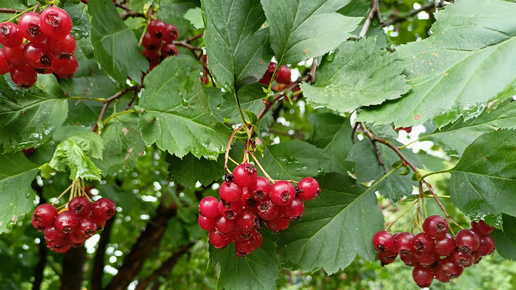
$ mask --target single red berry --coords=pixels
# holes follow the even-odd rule
[[[272,73],[266,72],[265,73],[262,77],[258,82],[259,83],[263,85],[268,86],[270,83],[272,79]]]
[[[235,222],[237,231],[241,232],[246,233],[250,232],[257,228],[259,224],[259,220],[258,216],[253,213],[252,211],[248,210],[244,210],[241,214],[236,217]]]
[[[163,41],[166,43],[171,43],[178,38],[178,31],[176,27],[174,25],[170,24],[166,23],[168,24],[165,24],[166,28],[166,32],[163,36]]]
[[[377,254],[378,258],[381,262],[381,265],[384,266],[392,263],[395,262],[396,258],[398,254],[397,252],[381,251],[380,250]]]
[[[403,254],[405,253],[400,253],[400,258],[406,266],[415,266],[419,264],[419,262],[417,257],[415,254],[411,253]]]
[[[218,207],[219,202],[216,197],[211,196],[209,196],[202,199],[199,205],[199,210],[202,215],[209,218],[215,218],[219,216],[220,215]]]
[[[57,253],[64,253],[68,251],[72,245],[68,238],[65,238],[65,239],[57,241],[47,241],[47,244],[49,248],[53,251]]]
[[[207,75],[205,74],[201,76],[201,83],[205,85],[208,85],[209,83],[209,79]]]
[[[261,245],[261,240],[254,235],[251,235],[249,239],[243,240],[235,241],[235,245],[236,255],[240,257],[244,257],[250,254]],[[259,243],[260,245],[258,245],[258,241]]]
[[[144,47],[145,48],[149,50],[154,50],[159,51],[161,47],[162,43],[162,40],[156,38],[149,33],[145,33],[145,34],[142,40],[142,44]]]
[[[424,231],[429,237],[434,238],[441,238],[445,236],[448,231],[449,227],[448,223],[444,217],[437,215],[433,215],[426,218],[423,224],[423,229]]]
[[[493,232],[495,227],[487,225],[483,220],[481,220],[478,222],[472,221],[471,224],[472,230],[476,232],[479,236],[487,236]]]
[[[275,73],[273,72],[275,71],[277,67],[277,63],[271,62],[270,63],[268,67],[267,72],[271,73]]]
[[[28,43],[23,50],[24,57],[26,61],[32,68],[37,69],[41,69],[50,68],[51,64],[51,58],[48,54],[48,52],[45,47],[45,44],[39,43]]]
[[[92,211],[93,204],[89,201],[87,197],[83,196],[77,196],[72,199],[68,204],[68,209],[72,211],[79,217],[87,217]]]
[[[268,197],[271,189],[271,185],[267,178],[259,176],[258,176],[256,180],[256,184],[252,190],[252,197],[258,201],[261,201]]]
[[[435,278],[436,279],[443,283],[446,283],[450,281],[451,279],[451,278],[445,271],[438,267],[434,270]]]
[[[471,266],[473,264],[474,260],[474,255],[473,255],[470,253],[465,253],[458,250],[455,250],[451,255],[452,258],[455,264],[459,265],[457,266],[467,267]]]
[[[463,273],[464,269],[464,268],[455,264],[452,257],[450,256],[444,258],[439,261],[437,269],[444,271],[444,274],[452,279],[459,277]]]
[[[10,66],[7,62],[5,58],[4,51],[3,49],[0,49],[0,74],[3,75],[9,72],[10,72]]]
[[[431,284],[434,278],[434,274],[432,269],[417,266],[413,269],[412,276],[413,278],[416,283],[419,287],[429,287]]]
[[[84,238],[82,239],[87,239],[96,234],[97,230],[97,226],[92,218],[86,217],[85,218],[81,218],[79,221],[79,225],[74,233],[78,236]]]
[[[219,216],[219,217],[215,219],[215,229],[220,232],[224,234],[228,234],[234,231],[235,227],[235,223],[234,220],[227,219],[227,218],[223,216]]]
[[[250,163],[242,163],[235,168],[233,172],[233,181],[241,187],[245,187],[254,188],[256,183],[257,177],[257,171],[254,165]]]
[[[55,225],[54,224],[55,219],[58,214],[57,210],[53,205],[49,204],[42,204],[38,206],[34,212],[33,217],[37,225],[44,227],[47,227]]]
[[[260,202],[253,197],[252,197],[250,193],[249,188],[246,187],[242,188],[242,193],[241,202],[244,207],[249,208],[253,208],[257,206],[258,204]]]
[[[431,267],[435,266],[439,259],[439,255],[438,255],[434,252],[433,251],[429,252],[415,253],[415,255],[417,259],[419,265],[425,267]]]
[[[101,198],[93,203],[92,212],[93,215],[100,219],[108,220],[112,218],[115,214],[116,212],[116,208],[115,203],[111,200],[107,198]]]
[[[286,206],[292,203],[296,196],[296,188],[289,182],[284,180],[280,180],[272,185],[270,193],[270,198],[272,202],[279,206]]]
[[[10,71],[11,78],[13,82],[21,88],[26,89],[31,87],[36,83],[37,79],[37,74],[34,70],[33,68],[28,65],[23,65],[25,66],[16,67],[12,67]]]
[[[211,231],[210,231],[208,235],[210,243],[216,248],[220,249],[225,247],[229,245],[233,240],[231,236],[232,235],[225,235],[215,230]]]
[[[76,43],[75,39],[72,34],[68,34],[68,35],[60,39],[48,38],[46,42],[48,51],[54,56],[61,59],[67,59],[75,53],[76,49]]]
[[[0,44],[4,45],[6,47],[16,47],[21,45],[23,41],[23,37],[22,34],[19,29],[18,25],[15,24],[11,22],[4,22],[0,23]]]
[[[148,26],[148,32],[153,36],[158,39],[160,39],[167,33],[167,29],[165,24],[162,20],[156,19],[155,19],[151,21]]]
[[[72,21],[68,13],[64,10],[56,6],[47,8],[41,12],[40,17],[40,23],[41,31],[49,37],[56,38],[56,39],[65,37],[71,32],[72,28]]]
[[[282,231],[287,229],[290,223],[290,218],[279,215],[275,218],[271,220],[266,220],[265,223],[267,227],[268,228],[276,234]]]
[[[18,25],[21,35],[32,43],[40,43],[44,41],[47,37],[42,31],[40,25],[40,21],[41,19],[39,14],[32,12],[27,12],[21,16],[19,20]]]
[[[55,74],[56,73],[59,77],[66,78],[72,78],[74,73],[77,71],[78,67],[78,62],[74,55],[72,55],[67,59],[58,58],[54,57],[51,62],[51,67]]]
[[[495,249],[495,243],[494,239],[490,236],[481,236],[480,239],[480,245],[478,249],[474,252],[480,257],[485,256],[492,254]]]
[[[242,195],[242,188],[234,182],[226,181],[220,185],[219,190],[219,194],[222,200],[224,200],[228,202],[233,202],[238,200],[241,199]]]
[[[47,228],[44,226],[42,226],[37,223],[35,218],[36,217],[32,216],[32,223],[33,227],[39,231],[40,232],[44,231]]]
[[[147,59],[150,63],[159,64],[160,62],[160,55],[159,51],[155,50],[150,50],[145,48],[142,53]]]
[[[74,212],[67,210],[69,211],[60,212],[62,213],[58,214],[55,220],[55,225],[56,229],[65,233],[70,233],[76,230],[79,224],[79,220],[77,216]]]
[[[210,231],[215,229],[215,218],[210,218],[206,217],[201,214],[199,214],[198,219],[198,223],[201,228],[207,231]]]
[[[45,239],[48,243],[48,241],[55,242],[60,241],[66,238],[67,234],[61,231],[57,230],[55,226],[53,225],[51,226],[46,227],[44,231]]]
[[[312,200],[318,196],[321,190],[318,183],[314,178],[310,177],[305,177],[297,185],[300,191],[299,197],[306,201]]]
[[[11,67],[23,66],[28,64],[28,63],[24,55],[24,46],[17,46],[15,47],[5,47],[4,49],[5,61],[11,65]]]
[[[447,256],[451,254],[456,248],[455,240],[453,236],[451,234],[447,233],[444,237],[436,239],[435,238],[434,245],[434,250],[438,255],[443,256]]]
[[[433,251],[434,247],[434,240],[431,238],[425,233],[419,233],[414,236],[413,244],[414,242],[414,247],[418,253],[421,253]]]
[[[476,251],[480,244],[480,242],[479,235],[470,229],[462,229],[457,233],[456,238],[456,244],[459,250],[466,253]]]
[[[161,48],[161,56],[164,58],[166,58],[170,56],[176,56],[178,55],[178,51],[177,46],[171,43],[165,43]]]
[[[384,251],[393,252],[398,252],[395,246],[395,241],[393,235],[389,232],[383,230],[378,232],[373,236],[372,242],[376,250],[384,252]]]
[[[281,83],[279,84],[291,82],[290,81],[291,79],[291,72],[289,67],[285,65],[282,65],[278,70],[275,77],[276,82]]]
[[[229,202],[222,200],[218,203],[218,210],[220,215],[223,216],[228,219],[233,220],[239,215],[240,215],[243,210],[242,202],[238,200],[234,202]]]
[[[396,249],[402,254],[409,254],[413,252],[414,252],[413,246],[413,242],[414,236],[412,233],[408,232],[403,232],[399,233],[394,236],[395,244]]]
[[[75,231],[75,232],[68,234],[67,233],[67,238],[71,244],[72,247],[80,247],[84,245],[84,242],[87,240],[82,235],[77,232],[79,231]]]
[[[295,198],[291,205],[287,206],[283,208],[284,214],[284,215],[288,217],[292,220],[297,220],[301,218],[305,208],[303,200],[301,198],[297,197],[298,198]]]
[[[257,209],[257,213],[259,217],[266,221],[275,219],[279,214],[280,212],[280,207],[275,204],[269,199],[264,200],[258,204]]]
[[[105,226],[106,222],[106,220],[95,216],[94,215],[90,215],[90,216],[93,220],[96,225],[96,230],[98,231],[102,230]]]

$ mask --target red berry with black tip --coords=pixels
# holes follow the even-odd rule
[[[72,34],[69,34],[63,38],[58,39],[52,38],[48,38],[46,42],[47,48],[50,53],[54,56],[61,59],[67,59],[75,53],[76,49],[76,43],[75,39]]]
[[[41,31],[49,37],[56,38],[63,38],[67,36],[71,32],[72,28],[72,21],[68,13],[64,10],[58,7],[53,6],[42,11],[40,15],[40,23]]]
[[[412,276],[413,278],[416,283],[419,287],[429,287],[431,284],[434,278],[434,273],[432,269],[417,266],[413,269]]]
[[[166,28],[166,32],[163,36],[163,41],[166,43],[171,43],[178,38],[178,31],[176,27],[174,25],[170,24],[165,24]]]
[[[422,253],[415,253],[416,259],[417,257],[418,264],[424,267],[431,267],[435,266],[439,259],[439,255],[433,252],[424,252]]]
[[[395,246],[395,241],[393,235],[389,232],[383,230],[378,232],[373,236],[372,242],[376,250],[384,252],[384,251],[391,252],[398,252]]]
[[[257,178],[257,172],[256,168],[253,164],[249,163],[246,162],[239,165],[234,169],[233,174],[233,181],[238,185],[241,187],[245,187],[254,188]]]
[[[23,50],[25,61],[33,68],[36,69],[43,69],[50,68],[51,64],[51,58],[48,53],[45,47],[45,44],[39,43],[30,43],[26,45]]]
[[[21,88],[23,89],[27,89],[33,86],[37,81],[37,74],[34,70],[33,68],[28,65],[23,65],[25,66],[16,67],[12,67],[10,71],[12,81]]]
[[[162,45],[162,40],[156,38],[149,33],[145,33],[145,34],[142,40],[142,44],[144,47],[145,48],[149,50],[154,50],[159,51]]]
[[[451,254],[456,248],[455,240],[453,236],[452,235],[447,233],[444,237],[440,238],[434,240],[434,252],[441,256],[447,256]]]
[[[266,221],[275,219],[279,214],[280,212],[280,207],[275,204],[270,199],[266,199],[257,205],[257,213],[259,217]]]
[[[4,49],[5,61],[11,65],[11,67],[19,67],[27,65],[28,63],[25,57],[24,52],[24,46],[18,46],[14,47],[5,47]]]
[[[211,231],[210,231],[208,235],[210,243],[216,248],[220,249],[225,247],[229,245],[232,241],[231,235],[225,235],[215,230]]]
[[[89,199],[84,196],[77,196],[72,199],[68,204],[68,206],[69,210],[73,211],[78,217],[87,217],[92,211],[93,204],[89,201]]]
[[[423,224],[423,229],[424,231],[429,237],[434,238],[441,238],[445,236],[448,231],[449,227],[449,225],[445,218],[441,216],[437,215],[433,215],[426,218]]]
[[[78,62],[75,56],[71,55],[68,59],[63,59],[54,57],[51,62],[51,67],[54,73],[63,78],[72,78],[74,73],[77,71],[78,67]]]
[[[291,205],[284,207],[283,210],[284,215],[288,217],[292,220],[297,220],[301,218],[303,214],[305,208],[304,203],[302,199],[298,197],[299,198],[295,198]]]
[[[178,55],[178,51],[177,46],[171,43],[165,43],[161,48],[161,56],[164,58],[166,58],[170,56],[176,56]]]
[[[252,190],[252,197],[258,201],[261,201],[268,197],[271,189],[271,185],[268,179],[264,177],[258,176],[254,187]]]
[[[158,39],[161,39],[167,32],[166,24],[161,20],[157,19],[155,19],[150,22],[148,26],[148,32],[153,36]]]
[[[243,207],[241,201],[238,200],[234,202],[228,202],[221,199],[218,205],[218,210],[220,214],[220,215],[232,220],[236,218],[243,211]]]
[[[472,253],[467,253],[456,250],[451,255],[451,256],[453,260],[456,265],[464,267],[468,267],[472,265],[474,261],[474,255],[470,254]]]
[[[413,242],[414,236],[412,233],[408,232],[403,232],[396,234],[394,237],[395,242],[395,246],[399,253],[402,254],[408,254],[414,252],[413,246]]]
[[[0,23],[0,44],[4,45],[6,47],[16,47],[21,45],[23,41],[23,37],[22,34],[19,29],[18,25],[15,24],[11,22],[4,22]]]
[[[414,240],[413,241],[415,250],[420,253],[428,252],[433,251],[434,245],[434,240],[431,238],[425,233],[419,233],[414,236]]]
[[[66,238],[67,234],[63,232],[56,229],[55,225],[50,226],[46,227],[44,231],[45,239],[48,242],[55,242],[60,241]]]
[[[378,258],[381,262],[381,265],[384,266],[392,263],[395,262],[396,258],[398,254],[397,252],[381,251],[380,250],[377,254]]]
[[[235,223],[237,231],[247,233],[245,232],[250,232],[257,228],[259,224],[259,220],[258,216],[253,213],[253,212],[249,210],[245,210],[235,219]]]
[[[93,215],[99,219],[109,220],[110,219],[114,216],[116,212],[116,208],[115,203],[111,200],[107,198],[101,198],[93,203],[92,212]]]
[[[456,238],[456,244],[459,250],[466,253],[476,251],[480,244],[480,242],[479,235],[470,229],[462,229],[457,233]]]
[[[75,231],[79,225],[79,220],[76,214],[71,211],[67,210],[58,214],[55,220],[55,225],[56,229],[65,233],[70,233]]]
[[[479,257],[486,256],[492,254],[495,249],[495,243],[494,239],[490,236],[481,236],[480,239],[480,245],[475,252]]]
[[[39,14],[32,12],[27,12],[21,16],[19,20],[18,25],[21,35],[32,43],[40,43],[44,41],[47,37],[42,31],[40,25],[40,21],[41,19]]]
[[[206,217],[201,214],[199,214],[198,219],[198,223],[201,228],[207,231],[210,231],[215,229],[215,218],[210,218]]]
[[[310,177],[305,177],[297,185],[300,191],[299,197],[306,201],[312,200],[318,196],[321,190],[318,183],[314,178]]]
[[[76,234],[77,236],[81,237],[86,240],[95,234],[96,234],[97,230],[97,226],[92,218],[86,217],[79,220],[79,226],[77,227]]]
[[[287,206],[291,204],[296,197],[296,188],[289,181],[282,180],[273,184],[271,188],[270,194],[270,198],[272,202],[279,206]]]
[[[219,188],[219,194],[222,200],[229,202],[234,202],[242,198],[242,188],[234,182],[230,182],[226,181],[221,184]]]
[[[37,207],[35,211],[34,210],[33,218],[38,226],[42,227],[46,227],[53,226],[55,221],[56,216],[58,215],[58,211],[57,210],[53,205],[49,204],[42,204]]]

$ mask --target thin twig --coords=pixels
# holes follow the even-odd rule
[[[405,21],[409,18],[416,15],[421,12],[423,11],[432,10],[435,6],[433,2],[424,5],[417,9],[414,9],[409,12],[405,14],[400,14],[394,17],[389,19],[380,26],[384,27],[398,23]]]
[[[141,90],[142,86],[140,85],[134,85],[136,86],[129,87],[117,93],[111,97],[105,100],[105,102],[100,114],[92,130],[94,132],[98,132],[98,126],[99,122],[101,122],[107,110],[107,109],[112,102],[119,99],[120,98],[126,93],[130,91],[137,91]]]
[[[383,24],[383,20],[380,14],[378,0],[372,0],[371,8],[369,11],[368,15],[364,24],[358,36],[359,40],[360,39],[366,36],[367,32],[369,29],[373,19],[376,16],[380,23],[381,24]]]
[[[14,9],[4,8],[0,8],[0,13],[3,13],[16,14],[24,12],[26,10]]]

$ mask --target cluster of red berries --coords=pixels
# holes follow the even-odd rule
[[[51,204],[43,204],[37,207],[32,217],[32,224],[40,232],[44,231],[45,239],[49,248],[57,253],[63,253],[68,251],[72,247],[81,247],[84,242],[104,227],[107,220],[112,218],[116,212],[115,203],[111,200],[106,198],[102,198],[92,203],[86,196],[76,196],[68,204],[68,209],[59,213],[57,209]]]
[[[178,52],[176,45],[172,42],[178,38],[178,30],[173,24],[165,23],[162,20],[156,19],[150,22],[147,27],[148,31],[143,35],[142,43],[144,47],[143,54],[148,60],[150,64],[149,72],[166,58],[170,56],[177,56]]]
[[[373,245],[378,251],[378,257],[383,265],[393,263],[399,254],[405,265],[414,267],[412,275],[417,285],[421,287],[429,287],[434,278],[444,283],[460,276],[465,268],[478,263],[483,256],[492,254],[495,248],[495,241],[489,234],[495,229],[482,221],[471,223],[472,228],[459,230],[455,238],[448,233],[449,225],[443,217],[435,215],[427,218],[423,224],[424,232],[414,235],[409,232],[401,232],[393,235],[386,231],[378,231],[373,238]]]
[[[275,75],[275,81],[280,84],[289,84],[291,81],[291,72],[289,67],[285,65],[281,65]],[[272,79],[272,77],[277,68],[277,64],[273,62],[271,62],[268,67],[267,71],[265,72],[263,76],[258,82],[259,83],[268,86]]]
[[[209,231],[209,240],[214,247],[223,248],[235,241],[236,255],[242,257],[248,255],[261,246],[262,236],[257,230],[264,224],[275,234],[288,228],[290,221],[298,219],[302,216],[304,209],[304,202],[316,198],[320,192],[319,184],[314,178],[306,177],[299,182],[297,187],[284,180],[275,182],[272,186],[266,178],[257,176],[257,171],[254,165],[249,163],[242,163],[236,167],[232,175],[228,175],[219,188],[220,201],[211,195],[202,199],[199,206],[200,213],[198,219],[198,223],[202,229]]]
[[[56,7],[51,7],[43,10],[40,14],[33,12],[29,12],[22,15],[17,24],[10,22],[4,22],[0,24],[0,42],[4,47],[0,52],[0,74],[5,74],[10,72],[11,80],[21,88],[29,88],[37,82],[37,73],[46,74],[53,73],[58,76],[64,78],[71,78],[78,68],[78,63],[74,55],[76,48],[76,43],[74,38],[70,33],[72,29],[72,21],[68,13],[63,9]],[[28,41],[24,43],[24,38]]]

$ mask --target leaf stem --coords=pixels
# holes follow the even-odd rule
[[[53,205],[57,202],[58,202],[61,197],[72,188],[73,184],[73,183],[63,191],[56,199],[52,204]]]
[[[99,122],[101,122],[110,104],[116,100],[120,99],[124,94],[130,91],[139,91],[144,87],[141,85],[136,85],[127,88],[121,91],[116,93],[116,94],[109,98],[104,101],[104,105],[94,126],[92,130],[94,132],[98,133],[98,126]]]
[[[229,157],[229,153],[231,146],[231,144],[236,133],[244,127],[245,126],[241,126],[234,131],[233,132],[230,137],[228,143],[225,154],[224,170],[230,174],[232,174],[232,173],[229,169],[227,165]]]
[[[270,176],[265,170],[259,162],[257,158],[256,158],[252,152],[249,152],[249,153],[257,164],[258,166],[262,171],[265,176],[271,183],[275,183],[276,181],[270,177]]]
[[[69,96],[68,99],[86,100],[95,101],[105,103],[106,101],[106,99],[104,98],[95,98],[81,97],[73,96]]]
[[[135,109],[131,109],[133,110],[124,111],[116,113],[107,118],[107,119],[103,121],[103,124],[104,126],[112,119],[125,114],[136,113],[138,113],[139,112]]]
[[[450,173],[450,169],[448,170],[446,170],[431,172],[421,176],[421,179],[423,179],[430,176],[438,174]]]

